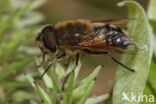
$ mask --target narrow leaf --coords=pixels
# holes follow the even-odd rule
[[[46,74],[45,74],[43,78],[43,80],[45,84],[47,87],[48,88],[51,90],[55,89],[54,88],[51,78]],[[39,68],[39,72],[41,73],[41,76],[44,72],[43,68]]]
[[[0,44],[2,42],[6,31],[8,28],[8,27],[12,26],[16,19],[17,21],[26,11],[31,5],[31,2],[29,2],[25,7],[20,9],[21,10],[13,10],[8,17],[8,19],[7,19],[1,24],[0,25],[1,31],[0,29],[0,34],[1,38],[0,39]]]
[[[0,8],[1,6],[0,13],[0,20],[1,22],[3,11],[4,13],[5,8],[8,3],[9,0],[0,0]]]
[[[70,78],[68,80],[67,90],[65,91],[64,98],[64,104],[71,104],[72,102],[72,94],[73,88],[75,77],[75,73],[72,73],[70,76]]]
[[[29,63],[32,62],[34,59],[26,59],[19,62],[19,61],[15,62],[7,66],[6,69],[5,68],[4,69],[0,71],[0,80],[4,79],[5,78],[9,77],[11,74],[14,74],[15,72],[23,68],[24,67],[29,64]],[[5,70],[4,70],[5,69]]]
[[[9,15],[7,19],[2,23],[0,25],[0,29],[1,27],[0,32],[0,38],[1,36],[0,41],[0,45],[2,43],[4,36],[8,27],[9,27],[13,24],[14,20],[15,17],[18,12],[19,11],[12,11]]]
[[[37,8],[38,8],[46,2],[45,0],[38,0],[36,1],[32,1],[31,7],[29,8],[29,12],[31,9],[31,11]]]
[[[10,59],[11,57],[24,42],[26,37],[26,36],[30,35],[35,29],[33,27],[32,29],[24,30],[20,32],[18,30],[18,33],[13,34],[13,35],[9,41],[5,46],[3,50],[3,52],[1,56],[1,59],[4,61],[8,61],[9,57]]]
[[[56,104],[55,100],[53,99],[55,98],[50,97],[37,83],[35,83],[35,86],[36,90],[38,93],[40,97],[43,101],[45,104]]]
[[[80,100],[77,104],[85,104],[85,103],[91,92],[94,85],[94,81],[92,81],[89,85],[87,90],[86,90],[84,94]]]
[[[73,69],[75,65],[75,64],[72,60],[68,66],[66,73],[67,76]],[[74,72],[75,72],[75,79],[76,79],[81,68],[82,64],[81,60],[80,62],[79,60],[79,64],[76,68]]]
[[[36,95],[25,91],[19,90],[20,91],[15,91],[17,92],[13,93],[12,98],[14,101],[19,102],[25,101],[28,100],[38,100],[38,97]]]
[[[25,18],[26,19],[19,19],[17,20],[15,26],[16,24],[16,28],[17,30],[21,29],[25,29],[23,28],[28,27],[36,24],[42,21],[44,18],[39,12],[30,12],[29,14],[28,12]]]
[[[56,72],[57,76],[61,79],[65,77],[65,71],[63,67],[58,63],[55,63],[57,71],[56,69]]]
[[[96,97],[88,98],[85,104],[98,104],[103,101],[109,98],[109,94],[105,94],[105,95],[98,96]]]
[[[74,88],[73,95],[73,101],[76,101],[80,99],[84,93],[84,91],[87,89],[88,85],[93,81],[91,80],[95,80],[93,79],[98,75],[99,71],[103,68],[100,66],[98,66],[89,76],[84,82],[83,80],[83,84],[82,82],[79,87],[75,89]]]
[[[26,77],[29,82],[34,89],[35,89],[35,86],[33,78],[32,79],[31,75],[27,74],[25,74]]]
[[[58,93],[62,92],[60,83],[58,81],[54,71],[52,67],[50,70],[50,74],[52,82],[54,86],[54,91],[55,89]]]
[[[31,85],[27,82],[21,81],[7,81],[7,83],[5,83],[6,89],[7,87],[10,91],[11,89],[14,90],[20,88],[27,88],[25,87],[29,88],[30,86]]]

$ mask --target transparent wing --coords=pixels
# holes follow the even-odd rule
[[[129,21],[133,21],[138,20],[134,18],[130,18],[128,19],[110,19],[104,20],[100,20],[90,21],[94,24],[92,25],[106,25],[104,24],[114,25],[118,27],[126,29],[127,28],[127,24]]]
[[[141,43],[139,43],[135,41],[132,39],[132,43],[128,49],[124,51],[126,52],[124,53],[131,54],[141,54],[147,52],[148,50],[147,46]]]
[[[127,19],[114,19],[100,20],[95,20],[90,22],[95,23],[101,23],[114,24],[124,24],[128,22],[129,21],[133,21],[137,19],[134,18],[131,18]]]

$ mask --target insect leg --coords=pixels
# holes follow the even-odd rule
[[[132,72],[135,72],[135,70],[128,67],[123,64],[116,59],[110,54],[108,54],[112,59],[112,60],[120,65],[126,69]]]
[[[79,54],[76,54],[75,59],[75,63],[74,67],[71,72],[66,76],[69,76],[73,71],[74,73],[74,71],[77,67],[78,66],[79,58],[80,57]]]
[[[42,55],[42,61],[38,66],[37,64],[37,68],[41,66],[45,61],[45,55],[49,53],[47,52],[43,52]]]
[[[70,73],[68,74],[67,75],[64,80],[62,85],[62,89],[64,92],[65,84],[68,78],[71,74],[72,73],[73,73],[76,68],[77,68],[79,60],[79,54],[76,54],[75,59],[75,63],[74,67]]]
[[[110,53],[106,52],[102,52],[92,51],[86,50],[87,53],[98,55],[107,54],[111,57],[113,61],[117,63],[126,69],[132,72],[135,72],[135,70],[128,67],[123,64],[113,57]]]
[[[42,53],[42,61],[38,66],[37,64],[37,69],[39,67],[44,63],[45,59],[45,55],[49,53],[49,52],[44,51],[43,47],[39,46],[40,49]]]
[[[40,79],[42,79],[45,74],[56,61],[61,58],[66,56],[66,53],[64,51],[63,54],[55,58],[54,59],[51,63],[46,69],[43,74],[42,74]]]
[[[90,54],[100,55],[104,54],[108,54],[108,52],[104,52],[96,51],[91,51],[87,49],[83,50],[83,51]]]
[[[78,66],[79,58],[79,53],[78,55],[77,53],[76,58],[75,66]]]

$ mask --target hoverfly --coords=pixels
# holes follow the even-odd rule
[[[46,53],[49,52],[54,53],[59,50],[63,50],[62,54],[60,56],[56,56],[55,58],[49,66],[42,75],[42,78],[44,75],[55,61],[66,56],[67,55],[71,55],[75,57],[75,69],[78,64],[79,58],[79,56],[82,54],[103,55],[105,54],[110,56],[113,60],[114,61],[119,64],[126,69],[131,70],[129,71],[134,72],[136,71],[126,66],[120,62],[111,55],[110,51],[113,52],[123,53],[124,51],[128,49],[132,46],[134,46],[131,38],[127,36],[125,31],[119,27],[117,27],[111,24],[117,24],[121,22],[119,21],[127,21],[125,18],[124,20],[112,19],[112,20],[98,21],[78,20],[70,20],[66,21],[53,25],[47,25],[44,27],[36,38],[36,40],[40,42],[40,48],[43,53],[43,60]]]

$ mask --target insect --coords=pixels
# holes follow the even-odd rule
[[[132,71],[130,72],[134,72],[136,71],[126,66],[120,62],[111,55],[111,52],[124,53],[124,51],[128,49],[133,46],[134,46],[133,42],[131,38],[127,36],[123,29],[119,27],[112,25],[112,23],[116,24],[120,23],[121,20],[116,20],[111,19],[113,20],[98,21],[78,20],[72,20],[66,21],[53,25],[47,25],[44,27],[36,38],[36,40],[40,42],[40,48],[43,53],[43,59],[44,61],[44,57],[47,52],[55,53],[56,51],[61,50],[62,52],[61,56],[56,56],[55,58],[49,66],[42,75],[42,78],[44,75],[55,61],[66,56],[66,55],[70,55],[75,57],[75,68],[77,67],[80,55],[83,54],[99,55],[103,55],[105,54],[110,56],[113,60],[114,61],[119,64],[126,69]],[[125,21],[127,20],[122,20]]]

